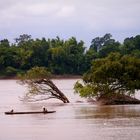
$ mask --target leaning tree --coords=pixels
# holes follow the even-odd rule
[[[27,85],[28,89],[28,91],[24,97],[23,99],[29,101],[36,101],[45,100],[49,99],[54,98],[58,99],[64,102],[65,103],[69,103],[69,101],[67,97],[63,94],[53,82],[50,78],[50,72],[46,69],[48,68],[42,67],[34,67],[30,70],[29,70],[24,74],[19,76],[20,78],[20,82],[18,83]]]

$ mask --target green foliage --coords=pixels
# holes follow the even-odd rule
[[[81,74],[82,69],[83,69],[82,65],[84,61],[84,51],[85,49],[83,41],[77,42],[76,38],[73,37],[68,40],[64,41],[59,39],[55,40],[53,40],[53,43],[50,44],[54,44],[55,41],[58,45],[59,46],[54,45],[54,47],[50,47],[48,51],[48,57],[50,64],[49,62],[48,68],[50,68],[52,73],[57,74]]]
[[[108,44],[102,48],[99,52],[99,58],[107,57],[108,55],[109,54],[113,52],[120,52],[120,48],[118,47],[120,47],[120,43],[116,42],[112,42],[114,43]]]
[[[50,39],[44,39],[46,38],[38,39],[31,39],[33,38],[29,35],[25,34],[19,36],[19,37],[15,39],[16,43],[12,44],[6,39],[1,40],[0,43],[0,68],[1,76],[7,67],[12,67],[18,70],[18,71],[22,71],[25,72],[34,67],[47,67],[49,71],[53,74],[64,74],[81,75],[91,68],[92,62],[98,59],[107,57],[110,53],[114,52],[118,52],[122,54],[122,55],[126,55],[128,54],[134,57],[140,58],[140,35],[133,37],[125,39],[123,44],[121,44],[113,39],[111,34],[106,34],[102,37],[97,37],[92,40],[90,48],[86,48],[83,41],[79,41],[74,37],[72,37],[66,40],[61,39],[57,36],[56,38]]]
[[[81,97],[93,97],[95,93],[95,92],[92,86],[89,85],[85,86],[83,86],[79,81],[77,82],[76,83],[74,87],[75,91],[75,93],[78,93],[79,92]],[[90,93],[90,94],[89,95],[89,93]]]
[[[50,73],[46,67],[33,67],[32,69],[28,70],[25,74],[21,75],[19,75],[20,80],[19,83],[22,84],[26,84],[28,87],[28,91],[23,99],[23,100],[28,101],[37,101],[46,100],[51,98],[55,98],[60,100],[64,102],[65,103],[69,103],[69,100],[67,98],[57,87],[50,79]]]
[[[98,52],[105,46],[110,45],[116,42],[115,41],[115,40],[110,38],[113,36],[109,33],[106,34],[102,37],[97,37],[92,40],[90,48],[92,48],[97,52]]]
[[[140,35],[136,35],[138,36],[127,38],[125,39],[124,42],[122,49],[123,54],[133,54],[136,50],[139,51],[140,51]]]
[[[18,74],[19,82],[18,80],[19,84],[24,84],[22,85],[26,84],[28,87],[28,91],[25,96],[28,99],[30,99],[30,97],[42,94],[42,95],[44,94],[45,96],[46,92],[49,92],[46,90],[49,90],[48,87],[43,86],[43,82],[42,84],[40,83],[36,83],[40,80],[45,80],[43,79],[48,80],[50,77],[50,73],[46,67],[33,67],[33,68],[29,70],[25,73],[20,73]]]
[[[4,39],[0,41],[0,47],[10,47],[10,43],[9,42],[7,39]]]
[[[15,76],[18,72],[18,70],[12,67],[8,66],[9,67],[6,67],[5,71],[5,75],[10,76]]]
[[[79,93],[80,93],[81,96],[89,97],[92,96],[99,97],[103,95],[119,93],[120,94],[134,94],[135,92],[135,90],[139,90],[140,88],[140,59],[136,58],[137,57],[125,56],[120,55],[122,54],[117,53],[113,53],[108,56],[108,57],[100,59],[94,61],[91,68],[83,77],[83,84],[77,83],[76,83],[75,87],[75,91]]]
[[[28,79],[26,80],[31,80],[44,79],[48,79],[49,78],[51,73],[49,72],[47,68],[43,67],[33,67],[32,69],[28,70],[25,74],[21,75],[18,76],[23,80]]]
[[[9,66],[14,67],[18,69],[20,64],[20,60],[21,61],[18,56],[18,52],[16,48],[13,47],[9,48],[3,47],[1,48],[0,49],[0,69],[4,69]]]

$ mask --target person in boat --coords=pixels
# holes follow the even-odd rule
[[[15,111],[13,109],[9,112],[13,113]]]
[[[43,108],[43,112],[47,112],[47,110],[44,106]]]

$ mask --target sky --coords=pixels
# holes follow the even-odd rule
[[[121,42],[127,37],[135,36],[140,34],[140,0],[0,0],[0,40],[6,38],[11,41],[15,38],[22,34],[28,34],[32,36],[32,38],[43,38],[41,37],[50,38],[54,38],[58,36],[63,39],[67,39],[73,36],[79,40],[83,40],[87,46],[90,44],[92,39],[98,36],[102,36],[107,33],[111,33],[113,36],[113,38]]]

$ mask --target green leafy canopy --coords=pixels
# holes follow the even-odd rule
[[[110,94],[116,94],[114,93],[121,94],[134,94],[136,90],[139,90],[140,88],[140,59],[130,56],[127,55],[123,56],[121,54],[117,53],[111,53],[108,57],[96,60],[92,63],[92,66],[88,72],[84,74],[83,79],[83,84],[79,82],[76,83],[74,88],[77,93],[80,93],[81,96],[88,97],[100,97],[101,95]]]
[[[46,67],[36,67],[38,66],[34,67],[30,70],[28,70],[25,74],[21,75],[19,75],[20,78],[24,80],[26,79],[27,80],[31,80],[44,79],[44,78],[48,79],[49,78],[51,74]]]

